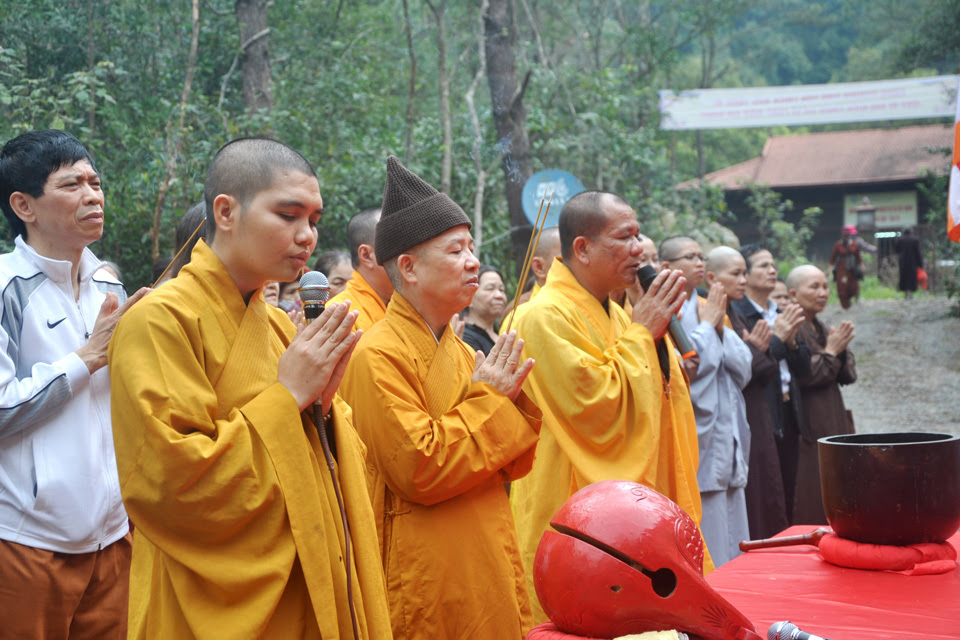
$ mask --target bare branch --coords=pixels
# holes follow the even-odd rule
[[[191,41],[185,79],[179,106],[179,117],[176,129],[171,132],[169,124],[166,145],[166,156],[165,177],[160,186],[153,221],[153,227],[151,231],[152,247],[151,256],[154,262],[159,256],[159,231],[161,215],[167,194],[177,167],[177,161],[182,145],[182,132],[184,127],[186,112],[197,62],[199,31],[199,0],[192,0],[192,24]]]
[[[236,53],[232,62],[221,83],[220,92],[217,105],[218,112],[221,112],[221,116],[224,120],[223,124],[225,129],[227,128],[225,117],[222,112],[225,95],[226,87],[231,77],[238,65],[241,57],[247,48],[260,39],[266,36],[270,33],[270,28],[268,27],[248,38],[240,47]]]

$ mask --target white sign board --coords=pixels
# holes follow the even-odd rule
[[[958,75],[867,82],[728,89],[702,89],[679,92],[660,91],[661,128],[669,130],[760,127],[764,126],[820,124],[905,119],[952,117],[955,113]]]

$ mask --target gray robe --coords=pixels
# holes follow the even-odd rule
[[[751,379],[752,355],[748,347],[732,329],[724,327],[722,340],[713,326],[706,322],[700,322],[696,299],[692,299],[684,307],[682,322],[699,355],[700,361],[696,379],[691,383],[690,391],[698,430],[699,464],[697,476],[703,510],[701,529],[705,541],[716,566],[720,566],[740,553],[738,543],[749,538],[744,489],[747,483],[750,433],[742,390]]]

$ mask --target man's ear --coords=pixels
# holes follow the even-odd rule
[[[218,194],[213,201],[213,207],[214,221],[218,232],[221,231],[230,231],[235,229],[240,218],[241,208],[239,202],[235,197],[225,194]]]
[[[716,280],[716,274],[713,272],[707,271],[705,274],[705,279],[708,285],[712,285]]]
[[[574,240],[571,247],[572,251],[571,251],[573,259],[580,262],[586,266],[590,265],[589,248],[589,240],[584,236],[577,236]]]
[[[397,266],[401,280],[406,284],[415,284],[418,280],[415,267],[416,263],[416,256],[404,253],[397,257]]]
[[[20,191],[15,191],[10,195],[9,202],[11,208],[17,217],[21,219],[25,224],[36,222],[36,213],[33,206],[34,198]]]
[[[368,244],[360,244],[357,251],[358,259],[362,266],[372,270],[378,266],[374,248]]]
[[[797,302],[796,298],[797,290],[796,288],[791,288],[793,289],[788,289],[788,294],[790,298],[791,302],[797,303],[795,302]]]
[[[546,271],[544,268],[544,261],[542,257],[538,256],[534,256],[531,260],[530,267],[534,275],[538,281],[543,280],[546,276]]]

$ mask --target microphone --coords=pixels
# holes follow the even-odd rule
[[[804,632],[788,621],[774,622],[768,630],[767,634],[768,640],[830,640],[825,638]]]
[[[683,359],[688,359],[696,355],[696,351],[694,346],[680,323],[678,318],[675,313],[670,319],[668,326],[668,331],[672,340],[680,352]],[[645,293],[657,275],[657,271],[650,265],[646,265],[638,269],[637,276],[642,287]]]
[[[329,296],[329,283],[327,277],[319,271],[307,271],[300,279],[297,291],[302,303],[303,311],[303,316],[307,324],[318,317],[323,311]]]

